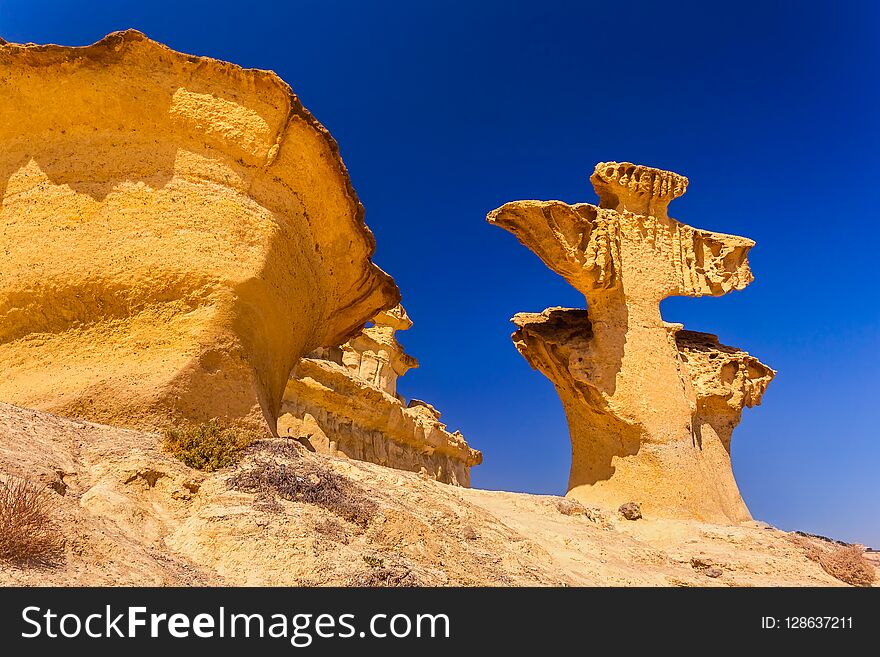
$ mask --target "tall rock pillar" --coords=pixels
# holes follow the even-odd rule
[[[729,458],[730,435],[743,405],[756,405],[774,372],[747,354],[718,344],[713,335],[700,340],[661,319],[659,303],[668,296],[716,296],[743,289],[753,278],[746,257],[754,242],[745,238],[695,229],[667,216],[668,202],[686,192],[687,179],[677,174],[628,163],[607,162],[598,164],[591,180],[600,198],[599,205],[530,201],[511,202],[489,214],[489,221],[510,231],[586,297],[587,310],[552,308],[538,314],[522,313],[515,317],[514,343],[530,364],[554,381],[567,413],[572,443],[572,464],[568,494],[583,500],[611,505],[637,500],[648,513],[717,521],[750,519],[732,476]],[[727,366],[713,369],[708,362],[723,354]]]

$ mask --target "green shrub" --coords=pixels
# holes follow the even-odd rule
[[[164,448],[189,467],[209,472],[233,465],[239,460],[243,451],[255,441],[252,436],[233,427],[224,426],[214,418],[207,423],[179,428],[170,429],[165,432]]]
[[[368,555],[362,555],[363,560],[369,567],[364,570],[357,569],[348,579],[346,585],[352,587],[411,587],[421,585],[419,579],[408,564],[399,555],[387,554],[391,562],[386,565],[386,559]]]

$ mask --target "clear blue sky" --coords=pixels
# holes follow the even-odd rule
[[[671,206],[672,215],[693,226],[747,236],[758,241],[750,259],[757,280],[744,291],[715,299],[670,299],[663,303],[664,318],[719,335],[723,342],[748,350],[779,371],[760,408],[747,410],[733,440],[734,471],[753,515],[785,529],[799,529],[880,546],[880,432],[877,424],[880,315],[877,294],[880,191],[880,14],[875,3],[798,3],[482,2],[249,2],[0,0],[0,36],[11,41],[83,45],[130,26],[179,50],[278,72],[337,139],[378,241],[376,261],[396,278],[416,327],[399,337],[422,364],[401,381],[401,393],[431,401],[486,457],[472,475],[476,487],[563,494],[568,476],[570,445],[562,407],[550,383],[519,356],[509,340],[511,315],[555,305],[582,306],[584,299],[507,233],[484,222],[486,212],[512,199],[595,200],[587,177],[598,160],[629,160],[687,174],[691,189]]]

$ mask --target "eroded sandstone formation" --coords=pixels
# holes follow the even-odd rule
[[[512,337],[520,353],[555,384],[567,413],[573,452],[568,494],[583,500],[616,506],[633,500],[640,503],[645,513],[720,521],[737,521],[750,518],[734,480],[729,459],[730,437],[744,406],[756,406],[775,372],[744,352],[721,345],[714,336],[683,331],[681,325],[662,321],[659,302],[669,296],[717,296],[746,287],[753,279],[746,257],[754,242],[745,238],[695,229],[667,216],[668,203],[685,192],[688,179],[673,173],[627,163],[608,162],[597,165],[591,180],[600,200],[599,205],[532,201],[511,202],[489,214],[489,222],[505,228],[586,296],[587,310],[552,308],[538,314],[521,313],[512,320],[519,327]]]
[[[0,371],[0,401],[121,426],[154,429],[180,422],[200,422],[216,415],[259,432],[274,427],[289,371],[303,353],[345,340],[375,314],[398,303],[399,293],[392,279],[370,262],[375,243],[334,141],[276,74],[175,52],[132,30],[81,48],[0,43]]]
[[[373,324],[339,347],[320,349],[298,362],[287,384],[278,425],[278,434],[305,440],[318,452],[339,455],[415,472],[423,471],[438,481],[464,486],[470,485],[470,468],[482,462],[482,453],[469,447],[459,432],[450,433],[440,421],[440,413],[431,405],[415,399],[408,403],[396,390],[397,379],[410,369],[418,366],[416,359],[406,353],[395,337],[395,331],[409,329],[413,323],[400,305],[373,317]]]

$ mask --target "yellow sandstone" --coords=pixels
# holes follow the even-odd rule
[[[520,353],[555,384],[567,413],[573,452],[568,494],[583,501],[614,507],[635,500],[646,514],[724,522],[751,519],[733,478],[730,462],[730,437],[744,406],[756,406],[775,372],[744,352],[719,344],[715,336],[681,331],[682,325],[663,322],[659,302],[669,296],[717,296],[742,289],[753,280],[746,257],[754,242],[745,238],[695,229],[667,216],[668,203],[685,192],[688,180],[674,173],[628,163],[607,162],[597,165],[591,180],[600,198],[599,205],[530,201],[511,202],[489,214],[489,221],[508,230],[586,297],[587,310],[552,308],[538,314],[521,313],[512,320],[519,327],[512,337]]]
[[[273,431],[289,372],[300,356],[320,346],[340,344],[377,313],[398,303],[399,293],[392,279],[370,262],[375,243],[334,141],[275,73],[243,69],[229,63],[179,53],[128,30],[81,48],[0,43],[0,372],[0,401],[125,427],[156,429],[182,422],[201,422],[216,416],[257,432]]]
[[[422,473],[437,481],[466,487],[470,486],[470,468],[482,462],[482,453],[469,447],[461,433],[450,433],[440,419],[440,413],[428,403],[413,399],[408,402],[396,391],[397,379],[407,371],[418,366],[417,360],[406,353],[395,337],[396,331],[410,329],[412,322],[401,305],[376,315],[372,325],[339,347],[318,350],[297,364],[287,384],[278,425],[278,434],[306,441],[313,450],[321,453],[367,461],[399,469]]]

